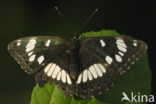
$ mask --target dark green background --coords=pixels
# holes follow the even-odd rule
[[[152,53],[151,49],[152,45],[152,34],[149,32],[152,30],[151,25],[153,17],[152,18],[153,9],[148,8],[148,2],[146,2],[135,0],[76,0],[40,0],[42,1],[36,0],[0,0],[0,71],[0,104],[28,104],[30,100],[31,93],[35,84],[34,77],[25,73],[9,54],[6,48],[8,43],[13,40],[21,37],[35,35],[56,35],[68,39],[73,32],[84,22],[95,8],[98,8],[99,10],[89,23],[81,30],[81,32],[96,31],[104,29],[111,29],[116,30],[119,34],[129,35],[135,38],[138,38],[145,41],[149,46],[149,53],[150,65],[152,61]],[[55,5],[58,6],[62,14],[66,19],[70,25],[70,27],[68,27],[62,22],[57,13],[54,9],[53,9]]]

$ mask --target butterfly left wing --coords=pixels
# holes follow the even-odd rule
[[[132,65],[137,60],[144,54],[147,48],[147,45],[142,41],[126,37],[92,37],[94,38],[90,38],[83,40],[81,45],[80,52],[80,57],[81,67],[80,72],[78,76],[77,83],[76,82],[77,88],[76,95],[80,96],[85,98],[85,97],[89,98],[95,96],[96,96],[105,92],[112,87],[114,78],[116,74],[122,74],[129,69]]]

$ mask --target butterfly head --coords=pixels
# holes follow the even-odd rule
[[[70,39],[77,40],[79,39],[79,34],[75,33],[73,33],[72,36],[72,38]]]

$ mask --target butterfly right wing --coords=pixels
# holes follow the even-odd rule
[[[127,37],[93,37],[83,40],[79,51],[80,55],[81,68],[79,74],[78,72],[78,77],[76,85],[77,85],[77,89],[76,94],[81,97],[86,98],[88,98],[99,95],[105,92],[109,89],[110,89],[113,84],[114,77],[117,75],[122,74],[128,70],[134,63],[136,61],[144,54],[147,49],[147,45],[143,41],[134,39]]]

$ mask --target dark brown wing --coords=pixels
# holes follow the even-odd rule
[[[62,89],[66,96],[71,96],[74,92],[74,86],[72,78],[71,79],[69,72],[70,74],[69,69],[69,62],[70,54],[65,51],[65,52],[51,59],[51,63],[50,61],[46,66],[42,68],[42,70],[36,73],[36,81],[39,85],[41,87],[46,83],[53,83],[59,87],[61,89]]]
[[[142,41],[126,37],[95,37],[93,38],[89,38],[85,40],[83,40],[81,45],[80,52],[81,71],[80,72],[77,81],[77,92],[76,92],[78,96],[90,98],[91,97],[96,96],[105,92],[109,89],[110,89],[113,84],[113,80],[116,75],[118,74],[122,74],[131,67],[134,62],[140,58],[145,52],[147,48],[147,45]]]
[[[10,53],[16,60],[21,66],[24,71],[30,74],[36,74],[35,79],[36,77],[36,81],[41,88],[45,83],[53,83],[55,84],[65,92],[66,96],[72,95],[73,91],[72,92],[73,83],[69,75],[69,71],[68,67],[69,63],[69,53],[66,52],[67,48],[68,50],[69,45],[67,41],[58,37],[48,36],[38,36],[34,37],[27,37],[16,40],[10,43],[9,42],[8,49]]]
[[[39,70],[45,65],[50,62],[53,57],[55,57],[61,53],[62,53],[67,49],[68,45],[68,44],[65,40],[58,37],[48,36],[38,36],[34,37],[27,37],[18,39],[9,43],[8,48],[9,51],[11,55],[21,66],[24,71],[30,74],[36,73]]]

